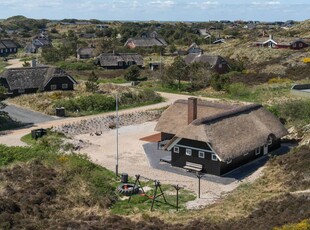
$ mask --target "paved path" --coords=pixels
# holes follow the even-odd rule
[[[4,110],[4,111],[8,112],[11,118],[15,119],[15,120],[25,124],[33,124],[51,121],[59,118],[57,118],[57,117],[45,115],[46,114],[41,113],[31,110],[18,106],[13,105],[11,104],[7,104],[7,105]]]

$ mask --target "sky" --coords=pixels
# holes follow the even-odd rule
[[[221,20],[247,20],[270,21],[278,21],[295,20],[300,21],[310,19],[310,0],[211,0],[135,0],[131,1],[117,0],[49,0],[45,1],[31,0],[0,0],[0,18],[2,19],[17,15],[23,15],[30,18],[64,19],[65,18],[88,19],[112,20],[147,21],[151,20],[160,21],[198,21]]]

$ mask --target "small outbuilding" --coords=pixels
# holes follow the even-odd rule
[[[287,131],[280,121],[275,116],[260,105],[256,104],[232,104],[215,102],[199,101],[195,98],[190,98],[187,100],[178,100],[163,112],[154,130],[161,132],[161,141],[168,140],[163,149],[170,151],[171,157],[171,165],[174,166],[215,175],[222,175],[234,169],[258,158],[280,147],[280,138],[286,135]]]

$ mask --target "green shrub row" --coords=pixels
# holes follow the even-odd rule
[[[92,95],[77,97],[79,98],[63,99],[56,101],[55,106],[58,107],[63,107],[69,112],[89,113],[92,112],[104,112],[111,111],[115,109],[115,98],[111,96],[100,94],[92,94]],[[120,94],[119,99],[119,104],[120,108],[132,107],[143,104],[153,103],[160,102],[162,99],[158,94],[151,90],[146,89],[136,92],[127,92]]]

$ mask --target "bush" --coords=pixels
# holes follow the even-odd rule
[[[210,83],[211,87],[217,91],[218,91],[222,90],[226,88],[230,81],[230,77],[229,76],[224,74],[225,75],[223,75],[216,74],[211,77],[211,81]]]
[[[136,65],[133,65],[129,67],[126,71],[124,75],[125,80],[130,81],[137,81],[137,80],[140,76],[140,72],[141,72],[140,68]]]
[[[79,70],[77,71],[84,70],[92,70],[94,69],[94,65],[92,63],[78,62],[60,62],[56,65],[59,67],[66,70]]]
[[[230,85],[227,88],[228,93],[232,96],[235,97],[248,97],[251,93],[251,92],[247,87],[245,84],[241,83],[234,83]]]
[[[276,84],[279,83],[277,84],[285,83],[289,83],[292,81],[290,79],[286,78],[272,78],[268,80],[268,84]]]
[[[308,100],[293,100],[295,101],[291,101],[284,103],[276,105],[274,109],[279,111],[281,117],[285,118],[287,121],[296,122],[309,123],[310,121],[310,101]]]

